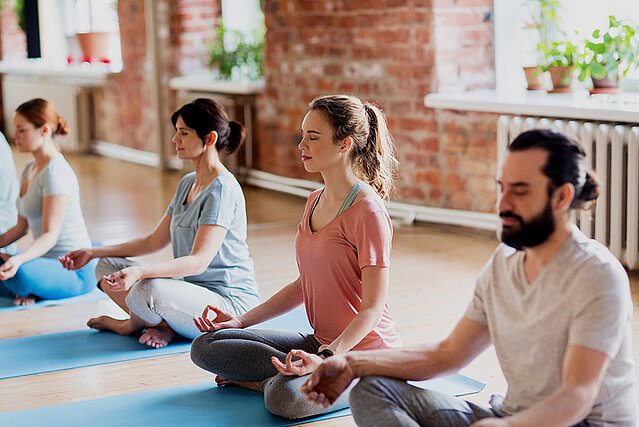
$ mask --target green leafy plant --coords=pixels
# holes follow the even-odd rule
[[[614,80],[620,77],[624,77],[631,67],[637,68],[639,59],[639,41],[636,36],[638,28],[629,23],[617,19],[613,16],[609,16],[609,27],[605,33],[598,29],[594,30],[591,38],[585,41],[585,49],[583,58],[578,65],[580,70],[578,78],[583,81],[589,76],[598,79],[607,77]]]
[[[222,79],[242,79],[257,80],[263,76],[264,49],[264,27],[256,29],[252,37],[247,37],[240,31],[226,29],[221,18],[216,31],[217,35],[217,39],[211,46],[210,51],[209,66],[213,67],[217,67],[219,75]]]
[[[528,18],[525,23],[525,29],[534,30],[538,32],[538,41],[536,47],[540,57],[543,57],[545,51],[551,48],[552,42],[558,33],[563,34],[559,24],[561,20],[560,12],[563,6],[559,0],[526,0],[528,11]]]
[[[541,47],[542,51],[544,54],[544,63],[541,67],[544,71],[549,69],[551,67],[575,67],[579,61],[580,57],[577,46],[568,40],[556,41]]]

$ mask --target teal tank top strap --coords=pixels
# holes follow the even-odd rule
[[[363,181],[359,181],[352,187],[341,206],[336,215],[336,217],[349,207],[350,207],[359,193],[366,185]]]
[[[322,193],[323,193],[324,189],[322,189],[322,190],[318,196],[315,200],[312,207],[310,212],[309,217],[310,218],[314,212],[315,209],[318,203]]]

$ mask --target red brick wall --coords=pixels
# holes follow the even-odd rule
[[[147,64],[147,49],[144,0],[119,0],[118,9],[123,67],[121,73],[110,77],[107,86],[95,92],[95,111],[96,139],[126,146],[132,148],[143,150],[153,151],[152,142],[152,122],[150,116],[150,90],[148,77],[150,70]]]
[[[296,146],[299,136],[299,127],[309,101],[317,95],[342,92],[377,102],[385,111],[396,143],[401,164],[396,199],[430,206],[489,211],[494,203],[494,161],[495,118],[489,115],[434,111],[423,106],[425,94],[439,90],[463,90],[493,86],[492,27],[489,20],[492,7],[491,0],[423,0],[373,0],[345,1],[274,0],[265,2],[266,35],[265,94],[258,99],[258,168],[284,176],[310,178],[301,164]]]
[[[179,71],[184,74],[208,67],[208,54],[209,46],[215,38],[215,28],[221,13],[221,0],[181,0],[174,5],[177,19],[171,19],[171,29],[172,45],[177,46],[179,50],[178,63]]]
[[[169,88],[169,78],[186,71],[193,71],[202,65],[200,48],[214,36],[213,26],[220,12],[220,0],[184,0],[176,1],[158,0],[159,59],[161,64],[160,83],[167,103],[162,113],[166,118],[165,123],[157,124],[151,106],[152,89],[150,54],[147,50],[144,0],[118,0],[118,10],[122,48],[123,70],[119,75],[113,76],[106,88],[96,92],[96,139],[122,145],[141,150],[157,152],[154,142],[154,125],[165,126],[170,135],[172,128],[168,120],[175,107],[175,94]],[[166,141],[166,148],[170,149],[170,142]]]

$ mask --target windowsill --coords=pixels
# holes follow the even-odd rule
[[[625,92],[615,95],[600,95],[590,96],[586,90],[580,89],[568,94],[551,94],[541,91],[525,91],[505,93],[501,93],[494,90],[478,91],[455,94],[434,93],[426,95],[424,102],[425,106],[432,108],[507,114],[606,121],[620,122],[639,123],[639,93]]]
[[[213,75],[207,73],[205,74],[197,74],[174,77],[169,80],[169,87],[175,90],[179,90],[207,92],[235,95],[255,95],[264,91],[264,80],[254,81],[227,81],[215,80]]]
[[[0,73],[9,75],[51,77],[58,78],[69,81],[76,85],[95,86],[103,84],[107,79],[109,75],[116,74],[120,71],[106,64],[90,64],[86,63],[78,64],[51,64],[39,59],[26,59],[22,60],[0,61]]]

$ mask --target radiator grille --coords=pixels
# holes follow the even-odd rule
[[[67,83],[58,79],[54,80],[44,76],[32,76],[26,77],[11,75],[3,75],[3,112],[5,120],[5,127],[8,137],[12,137],[14,132],[13,117],[15,110],[20,104],[33,98],[44,98],[53,104],[58,112],[66,121],[70,131],[68,135],[56,137],[55,141],[64,152],[84,153],[88,151],[91,136],[90,127],[90,88]]]
[[[498,124],[498,164],[500,165],[506,152],[507,144],[521,132],[532,128],[551,128],[565,133],[582,144],[587,154],[586,160],[601,180],[600,194],[593,212],[587,211],[581,212],[575,216],[575,222],[585,234],[608,246],[612,253],[630,269],[639,269],[639,126],[557,119],[509,116],[500,116]]]

